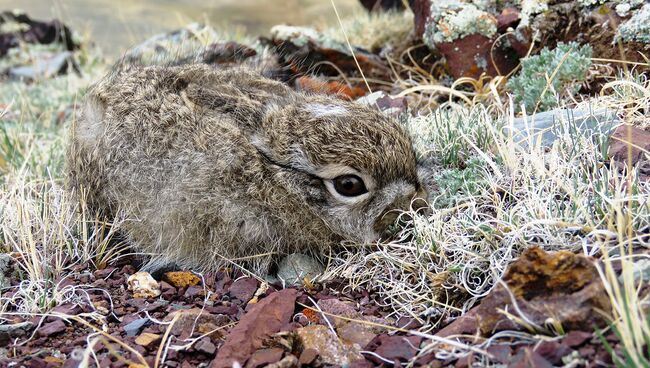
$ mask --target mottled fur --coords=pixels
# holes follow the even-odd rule
[[[407,209],[415,195],[425,197],[416,173],[416,162],[410,139],[399,125],[372,109],[331,97],[298,93],[281,83],[264,78],[255,72],[243,69],[217,70],[206,65],[195,64],[183,66],[122,66],[92,87],[88,92],[81,117],[72,130],[67,162],[68,184],[76,191],[87,190],[89,207],[104,216],[113,216],[121,209],[129,217],[122,229],[136,248],[188,267],[210,269],[223,265],[225,258],[240,264],[249,264],[257,254],[303,252],[321,254],[329,247],[346,239],[362,242],[375,240],[395,218],[392,209]],[[334,194],[328,180],[351,171],[364,178],[370,192],[358,198],[344,198]],[[270,257],[259,258],[257,265],[265,268]]]

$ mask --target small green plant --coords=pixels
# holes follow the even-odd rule
[[[592,48],[588,45],[580,45],[574,42],[566,44],[560,43],[553,51],[545,48],[537,55],[522,59],[522,70],[506,84],[512,93],[517,107],[523,105],[528,112],[548,110],[558,106],[558,97],[572,96],[578,91],[580,82],[585,81],[587,72],[591,65]]]
[[[464,196],[473,196],[479,193],[486,185],[483,172],[486,168],[486,163],[479,158],[473,157],[466,162],[466,167],[462,169],[453,168],[442,171],[436,178],[436,183],[438,187],[438,192],[433,206],[439,208],[449,207],[455,205],[458,200]]]

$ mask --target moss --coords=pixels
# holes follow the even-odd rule
[[[522,69],[515,77],[509,80],[507,86],[514,96],[516,106],[524,105],[527,111],[545,111],[558,105],[558,96],[574,95],[579,90],[579,83],[585,80],[587,72],[591,65],[592,48],[588,45],[578,45],[575,41],[568,44],[559,43],[557,48],[551,50],[544,48],[539,54],[522,60]]]

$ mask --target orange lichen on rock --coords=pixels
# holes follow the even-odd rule
[[[588,258],[566,251],[560,251],[552,253],[545,252],[540,248],[536,247],[530,249],[523,254],[517,262],[513,263],[504,277],[506,282],[515,296],[529,300],[539,295],[564,294],[570,294],[580,290],[598,278],[597,270]]]
[[[183,288],[197,285],[200,283],[201,279],[193,273],[185,271],[177,271],[175,272],[168,272],[163,275],[163,280],[177,288]]]

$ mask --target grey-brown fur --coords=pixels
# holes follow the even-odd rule
[[[210,269],[223,265],[225,257],[238,263],[266,267],[270,257],[247,258],[258,254],[302,252],[321,254],[342,240],[373,241],[395,218],[392,209],[407,209],[416,193],[425,198],[416,173],[416,163],[410,139],[399,125],[372,109],[331,97],[297,93],[283,84],[262,77],[255,72],[243,69],[217,70],[205,65],[194,64],[183,66],[122,66],[94,85],[88,92],[81,117],[72,130],[67,165],[69,186],[87,191],[89,207],[104,216],[113,216],[121,209],[129,218],[122,228],[136,249],[188,267]],[[318,176],[333,175],[341,165],[352,167],[377,185],[364,200],[357,203],[347,203],[330,190]]]

